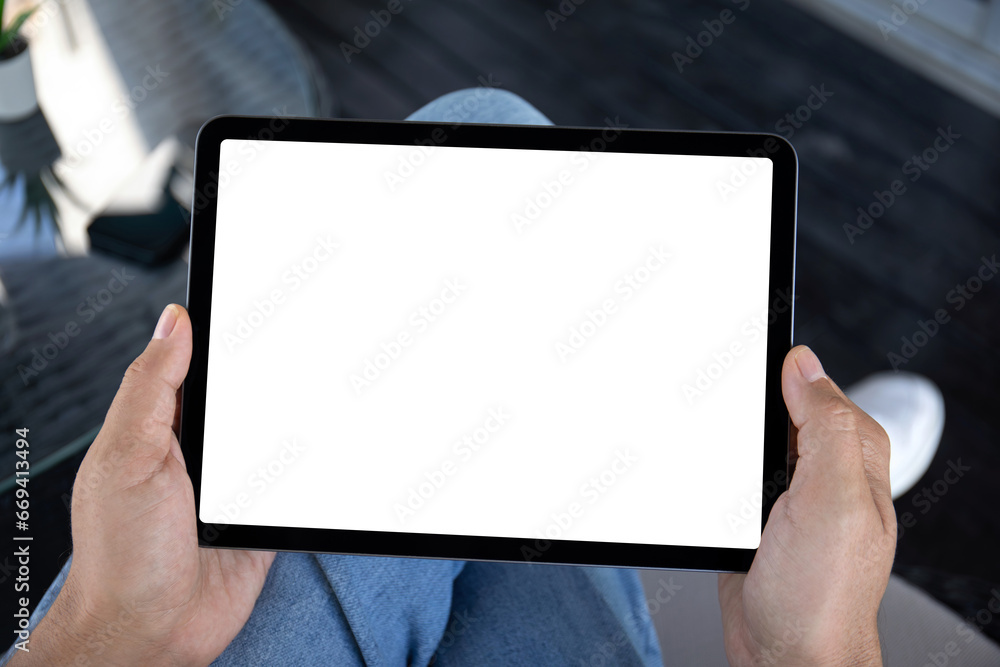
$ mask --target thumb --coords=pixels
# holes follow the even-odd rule
[[[157,324],[152,338],[144,351],[128,368],[109,411],[104,431],[109,431],[110,440],[118,455],[141,453],[161,459],[167,454],[174,440],[173,427],[179,389],[187,373],[192,353],[192,333],[190,320],[185,309],[177,304],[170,304],[165,308]]]
[[[867,492],[870,498],[874,487],[888,486],[887,478],[883,481],[878,474],[869,476],[865,460],[880,459],[874,468],[888,467],[888,449],[879,452],[880,447],[870,448],[873,432],[882,430],[871,418],[853,404],[826,374],[818,358],[808,347],[798,346],[789,352],[782,371],[782,390],[790,417],[797,430],[797,458],[792,484],[801,494],[808,490],[821,498],[848,500],[853,492]]]
[[[819,419],[828,412],[835,412],[848,405],[848,401],[836,385],[827,375],[815,353],[808,346],[800,345],[792,349],[786,357],[782,371],[782,390],[792,423],[801,430],[811,419]]]

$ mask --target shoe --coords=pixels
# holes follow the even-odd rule
[[[926,472],[939,446],[944,424],[944,402],[941,392],[933,382],[924,376],[902,372],[882,372],[870,376],[844,390],[847,396],[881,425],[889,436],[891,450],[890,465],[890,485],[893,499],[897,499],[911,489]]]

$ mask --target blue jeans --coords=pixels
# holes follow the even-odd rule
[[[427,665],[433,660],[436,667],[451,665],[662,665],[660,650],[636,570],[519,563],[495,563],[289,553],[279,553],[247,624],[214,665]],[[545,116],[518,96],[499,89],[483,88],[453,92],[430,103],[408,118],[451,123],[552,124]],[[33,628],[50,607],[70,571],[69,560],[40,602],[31,620]]]

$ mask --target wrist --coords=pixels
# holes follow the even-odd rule
[[[813,652],[812,657],[804,662],[797,661],[793,664],[805,664],[829,667],[883,667],[881,648],[881,642],[877,627],[873,624],[872,628],[862,629],[834,642],[827,643],[827,649]]]
[[[799,667],[806,665],[813,667],[883,667],[881,643],[877,628],[873,624],[872,628],[858,628],[853,632],[839,632],[834,635],[804,637],[791,632],[764,645],[757,639],[743,642],[746,649],[735,654],[742,656],[730,664],[763,665],[771,667]],[[796,627],[802,633],[802,625]],[[730,660],[735,660],[732,654]]]
[[[877,627],[874,627],[859,638],[855,645],[855,650],[851,652],[850,659],[843,664],[858,665],[865,667],[883,667],[881,644],[881,640]]]
[[[28,652],[19,652],[10,663],[11,667],[34,665],[112,666],[141,664],[146,665],[175,664],[155,642],[137,636],[132,627],[131,616],[127,611],[95,613],[77,593],[68,580],[48,612],[31,635]]]

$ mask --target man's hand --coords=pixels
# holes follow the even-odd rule
[[[31,636],[31,653],[20,653],[11,664],[176,665],[207,665],[225,649],[249,618],[275,554],[271,553],[200,549],[197,542],[193,491],[175,432],[179,413],[178,390],[188,370],[192,345],[191,323],[184,308],[173,304],[166,309],[146,350],[128,369],[101,430],[82,463],[75,482],[72,505],[73,560],[67,580],[48,614]]]
[[[754,561],[747,575],[719,574],[719,591],[727,656],[732,665],[882,665],[876,619],[879,605],[886,588],[895,551],[896,524],[889,483],[889,441],[881,426],[854,405],[828,377],[810,349],[799,345],[787,354],[782,373],[782,390],[794,426],[792,451],[798,455],[789,489],[775,502]]]

